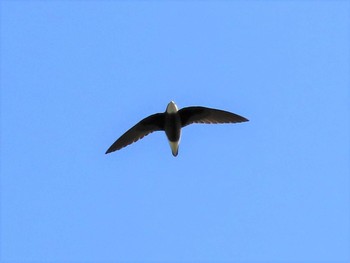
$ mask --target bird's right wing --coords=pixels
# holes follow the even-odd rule
[[[147,135],[155,131],[164,130],[164,113],[158,113],[147,117],[141,121],[131,128],[112,144],[106,152],[106,154],[113,152],[133,143],[137,141]]]
[[[248,119],[236,114],[226,111],[215,109],[203,107],[195,106],[197,107],[188,107],[180,109],[179,112],[181,120],[182,127],[186,126],[193,123],[205,123],[210,124],[215,123],[213,124],[222,123],[236,123],[248,121]]]

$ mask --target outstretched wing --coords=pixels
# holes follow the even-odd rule
[[[179,110],[182,126],[183,127],[193,123],[205,123],[209,124],[228,123],[236,123],[248,121],[248,119],[236,114],[226,111],[215,109],[203,107],[186,107]]]
[[[113,152],[133,143],[137,141],[147,135],[155,131],[164,130],[164,113],[158,113],[153,115],[149,116],[142,120],[126,132],[118,139],[112,144],[106,152],[106,154]]]

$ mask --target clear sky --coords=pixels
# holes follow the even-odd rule
[[[350,262],[350,231],[350,146],[349,94],[350,74],[350,3],[346,1],[30,1],[1,1],[1,258],[3,262],[103,262],[187,261],[268,262]],[[183,129],[178,158],[173,157],[164,133],[154,133],[120,151],[105,156],[106,149],[124,132],[144,117],[157,112],[163,112],[171,99],[181,107],[199,105],[232,111],[249,119],[247,123],[224,125],[192,125]]]

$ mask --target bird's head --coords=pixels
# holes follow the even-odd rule
[[[178,108],[174,101],[172,101],[167,105],[166,112],[169,113],[176,113],[178,110]]]

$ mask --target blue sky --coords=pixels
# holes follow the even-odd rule
[[[105,1],[1,1],[1,261],[6,262],[132,262],[159,261],[296,262],[350,262],[349,159],[350,155],[349,90],[350,55],[349,22],[350,4],[345,1]],[[164,133],[153,133],[140,141],[117,152],[105,156],[106,149],[123,133],[141,119],[151,114],[164,111],[167,104],[172,99],[181,107],[200,105],[228,110],[247,117],[251,122],[232,125],[191,125],[183,130],[178,157],[173,158]]]

